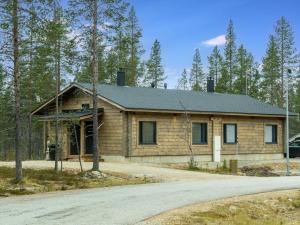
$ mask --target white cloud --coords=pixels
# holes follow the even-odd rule
[[[202,42],[203,45],[208,46],[224,45],[226,42],[225,35],[223,34],[221,35],[220,35],[211,39],[207,40]]]

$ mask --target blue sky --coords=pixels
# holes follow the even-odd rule
[[[265,53],[269,35],[274,32],[274,26],[277,20],[282,16],[286,17],[292,26],[294,31],[294,35],[297,49],[300,50],[300,1],[296,0],[225,0],[128,0],[135,8],[140,24],[143,29],[143,35],[142,42],[146,51],[144,57],[148,58],[152,44],[156,38],[161,42],[163,63],[165,70],[169,87],[174,87],[183,69],[191,67],[192,59],[195,48],[199,48],[204,66],[206,71],[207,61],[207,57],[212,50],[213,46],[208,46],[202,43],[225,34],[229,19],[233,20],[238,45],[243,44],[254,56],[256,61],[260,62]],[[222,43],[222,37],[219,37],[218,43]]]

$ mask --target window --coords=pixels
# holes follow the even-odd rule
[[[224,139],[224,143],[227,144],[233,144],[237,143],[237,125],[235,124],[224,124],[223,131]]]
[[[140,121],[139,124],[139,143],[142,144],[156,144],[156,122],[150,121]]]
[[[268,144],[276,144],[277,142],[277,125],[266,125],[265,128],[265,143]]]
[[[207,144],[207,123],[193,123],[192,126],[192,144]]]
[[[84,110],[88,110],[90,108],[90,104],[82,104],[82,109]]]

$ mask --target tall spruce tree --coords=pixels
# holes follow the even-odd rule
[[[249,82],[248,83],[248,95],[252,97],[257,99],[262,100],[262,93],[260,87],[261,87],[261,83],[262,77],[260,72],[259,71],[259,65],[256,61],[256,63],[254,63],[253,67],[248,77]]]
[[[287,20],[283,17],[282,17],[277,21],[275,29],[275,38],[279,54],[280,60],[280,65],[281,87],[281,98],[285,97],[284,96],[284,77],[286,76],[287,70],[288,69],[295,69],[299,61],[299,56],[295,53],[297,53],[295,46],[293,31],[291,26]],[[291,89],[295,87],[293,87],[293,82],[291,82],[291,80],[296,77],[291,77],[290,84]],[[282,106],[283,102],[280,106]],[[291,92],[292,94],[292,89]]]
[[[218,83],[217,83],[215,88],[216,92],[225,93],[229,93],[231,92],[230,87],[230,77],[227,69],[225,64],[223,63],[221,67],[221,71],[220,75],[221,75],[219,79],[218,78]]]
[[[226,76],[222,79],[228,79],[230,80],[223,83],[229,84],[229,88],[228,88],[230,92],[233,92],[233,83],[235,78],[236,62],[236,46],[235,42],[236,38],[234,31],[233,23],[231,19],[229,22],[229,24],[227,30],[225,47],[224,50],[225,57],[224,58],[225,67],[227,71],[226,74],[228,74],[228,77]]]
[[[281,90],[281,85],[280,64],[280,58],[278,50],[274,36],[271,35],[269,41],[267,50],[266,55],[263,59],[263,60],[262,70],[264,79],[262,83],[263,101],[264,100],[269,103],[275,105],[282,105]]]
[[[178,82],[177,89],[186,90],[190,89],[189,88],[188,81],[188,75],[186,70],[185,67],[181,75],[181,76],[178,80]]]
[[[236,73],[236,78],[233,84],[234,89],[234,93],[240,94],[244,94],[248,95],[249,93],[249,85],[251,80],[253,69],[254,59],[251,53],[247,52],[247,51],[242,44],[238,49],[237,52],[236,58],[237,62]]]
[[[134,7],[132,6],[129,11],[127,21],[125,27],[125,32],[128,39],[128,44],[129,56],[126,80],[127,80],[127,85],[132,86],[136,86],[139,75],[141,75],[141,71],[139,71],[139,67],[141,62],[141,57],[144,52],[144,51],[140,42],[140,40],[142,36],[142,30],[140,26],[139,27],[138,19],[135,12]]]
[[[151,49],[150,57],[146,64],[147,68],[147,72],[145,76],[144,82],[147,85],[153,84],[155,88],[162,86],[162,82],[167,78],[164,75],[164,69],[162,65],[161,53],[161,49],[160,42],[156,39]]]
[[[208,73],[210,77],[213,77],[216,85],[218,84],[218,81],[221,75],[223,60],[222,56],[218,47],[216,46],[215,46],[210,56],[208,56],[209,69],[208,67],[209,72]]]
[[[205,75],[203,71],[201,60],[200,52],[198,48],[197,48],[194,53],[192,66],[190,74],[190,82],[192,90],[198,91],[202,91],[204,86],[204,81]]]

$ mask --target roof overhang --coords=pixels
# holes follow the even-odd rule
[[[81,86],[76,83],[71,83],[70,85],[65,88],[61,91],[59,92],[58,97],[60,97],[64,94],[70,90],[75,87],[80,89],[85,93],[91,95],[94,93],[92,91]],[[32,116],[37,114],[38,112],[49,104],[53,102],[55,102],[56,96],[53,97],[43,103],[38,107],[31,112],[31,114]],[[102,96],[97,95],[97,98],[109,103],[110,104],[115,106],[120,109],[125,111],[126,109],[122,106],[107,99]]]
[[[225,112],[215,112],[211,111],[209,112],[201,111],[203,112],[197,111],[193,111],[175,110],[171,110],[161,109],[157,110],[153,109],[145,109],[131,108],[129,109],[124,110],[127,111],[133,112],[152,113],[165,113],[182,114],[186,113],[190,114],[201,115],[214,115],[233,116],[253,117],[263,117],[282,118],[286,118],[286,115],[276,114],[265,114],[249,113],[245,113]],[[299,117],[299,115],[295,113],[291,113],[291,111],[289,117]]]
[[[83,120],[92,118],[93,114],[93,110],[86,110],[84,111],[65,112],[60,113],[57,115],[54,114],[41,116],[39,118],[40,121],[68,121]],[[98,108],[98,115],[101,115],[103,112],[103,108]]]

